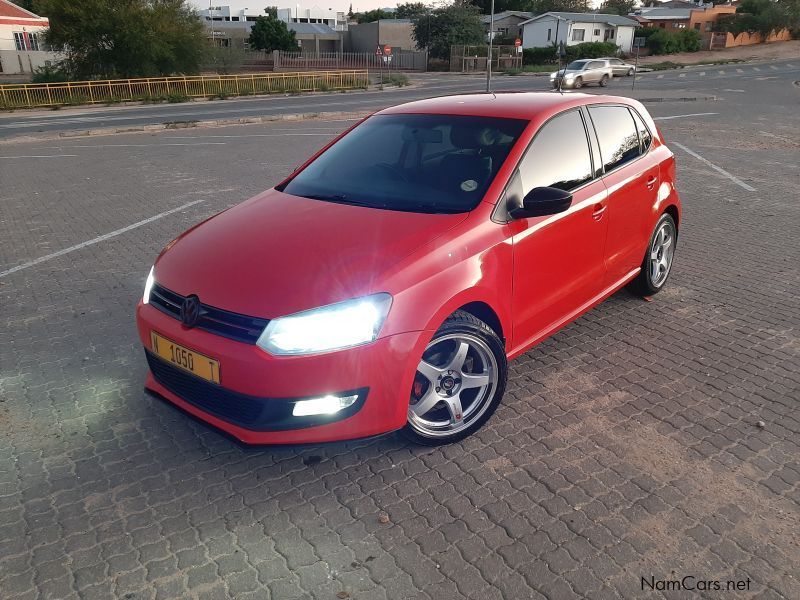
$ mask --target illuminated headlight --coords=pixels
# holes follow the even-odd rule
[[[355,395],[341,396],[328,395],[323,397],[301,400],[295,403],[293,410],[293,416],[332,415],[354,404],[358,398],[358,394]]]
[[[151,267],[145,283],[144,291],[142,300],[143,304],[148,304],[150,299],[151,291],[155,281],[154,278],[154,267]]]
[[[274,355],[303,355],[342,349],[369,343],[376,339],[385,320],[392,302],[392,297],[386,293],[379,293],[271,320],[257,341],[258,346]]]

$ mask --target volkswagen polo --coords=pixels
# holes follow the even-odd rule
[[[673,156],[644,106],[632,99],[579,94],[507,93],[429,99],[386,109],[366,118],[327,145],[280,184],[193,227],[166,246],[151,268],[137,312],[138,329],[149,367],[146,388],[246,443],[311,443],[364,437],[400,430],[417,443],[450,443],[476,431],[493,414],[504,393],[509,362],[625,285],[645,296],[662,290],[670,274],[681,216]]]

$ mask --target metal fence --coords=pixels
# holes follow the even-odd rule
[[[272,57],[273,67],[276,71],[284,69],[294,70],[311,69],[361,69],[378,70],[383,69],[413,71],[425,71],[427,67],[427,52],[394,50],[390,62],[384,62],[383,56],[373,53],[335,52],[324,52],[318,53],[274,51]]]
[[[188,98],[238,96],[277,93],[292,93],[363,88],[369,84],[369,75],[367,70],[344,70],[338,71],[255,74],[108,80],[39,84],[18,84],[0,85],[0,109],[30,108],[48,106],[111,103],[134,100],[155,101],[181,101]]]
[[[453,45],[451,49],[450,62],[450,71],[457,72],[485,72],[487,68],[487,61],[488,49],[486,45],[475,46]],[[522,53],[514,46],[492,46],[492,70],[503,71],[511,69],[517,69],[522,67]]]

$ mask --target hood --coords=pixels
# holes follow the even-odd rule
[[[382,210],[309,199],[288,195],[273,189],[219,214],[184,233],[167,247],[155,263],[155,279],[159,284],[182,295],[195,294],[207,305],[252,316],[272,318],[384,290],[382,277],[390,267],[464,220],[468,214],[429,214]]]

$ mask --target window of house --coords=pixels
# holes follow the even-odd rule
[[[663,23],[659,23],[659,27],[661,28],[665,28],[666,26],[666,24],[662,22]]]
[[[609,32],[609,39],[613,39],[615,36],[615,29],[610,29]]]
[[[694,29],[699,31],[701,28],[701,23],[695,23],[694,25]]]
[[[579,42],[584,40],[585,33],[585,29],[573,29],[572,32],[572,41],[579,41]]]
[[[684,23],[674,23],[673,26],[678,29],[682,29],[686,28],[686,24]]]
[[[25,45],[24,32],[14,32],[14,37],[16,49],[18,51],[22,51],[26,49]]]
[[[33,51],[39,51],[39,41],[38,34],[32,33],[28,33],[29,49]]]
[[[551,37],[552,31],[549,27],[547,31],[547,41],[551,41]]]
[[[592,179],[590,151],[582,118],[578,110],[573,110],[556,117],[548,122],[537,134],[533,142],[520,163],[519,170],[522,182],[523,196],[536,187],[554,187],[566,190],[572,190]]]
[[[593,35],[599,37],[600,33],[600,29],[594,29]]]
[[[641,153],[639,136],[636,125],[631,114],[625,106],[593,106],[588,109],[599,141],[601,155],[604,167],[607,172],[620,166],[638,157]]]

